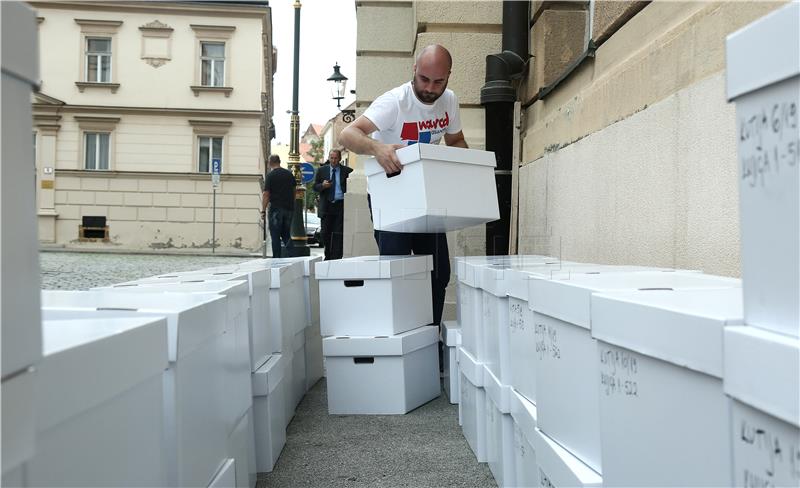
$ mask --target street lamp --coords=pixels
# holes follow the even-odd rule
[[[301,4],[299,0],[295,0],[293,6],[295,10],[294,53],[293,89],[292,108],[290,122],[290,148],[288,165],[296,180],[294,211],[291,226],[291,233],[292,247],[287,249],[290,257],[307,256],[311,253],[308,247],[303,216],[303,210],[305,203],[305,187],[301,182],[299,142],[299,112],[298,108],[299,76],[300,30],[300,16]]]
[[[346,85],[348,78],[340,72],[340,67],[337,62],[334,66],[334,73],[326,80],[332,82],[331,90],[332,98],[337,101],[337,107],[343,115],[343,121],[347,123],[352,122],[354,119],[355,110],[341,109],[340,101],[344,98],[346,91]]]

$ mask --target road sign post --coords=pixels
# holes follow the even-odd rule
[[[310,183],[314,178],[315,173],[315,169],[313,163],[304,162],[300,163],[301,177],[301,183],[304,184]]]
[[[216,191],[220,184],[221,163],[221,159],[212,159],[212,243],[212,254],[215,253],[216,242],[215,233],[216,209]]]

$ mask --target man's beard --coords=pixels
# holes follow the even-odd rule
[[[418,99],[424,103],[431,104],[438,100],[444,92],[447,85],[442,88],[442,92],[438,94],[433,92],[425,91],[421,91],[417,89],[416,85],[415,80],[412,79],[412,86],[416,95]]]

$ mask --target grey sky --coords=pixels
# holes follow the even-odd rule
[[[355,60],[356,36],[356,23],[355,2],[351,0],[301,0],[301,19],[299,97],[299,104],[301,135],[309,123],[323,124],[337,113],[335,101],[331,97],[330,82],[325,81],[333,71],[333,65],[338,61],[342,73],[349,78],[347,86],[348,97],[343,100],[342,107],[352,102],[356,97],[349,94],[349,89],[357,89]],[[286,111],[291,110],[294,42],[294,0],[270,0],[273,18],[273,42],[278,50],[278,65],[274,80],[274,90],[276,138],[273,143],[289,144],[289,115]]]

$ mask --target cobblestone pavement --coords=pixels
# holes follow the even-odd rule
[[[168,255],[70,252],[46,251],[40,253],[41,285],[42,289],[84,290],[100,286],[105,286],[171,272],[196,270],[218,265],[233,264],[254,259],[257,256],[222,256]],[[322,248],[311,248],[312,255],[322,252]]]

